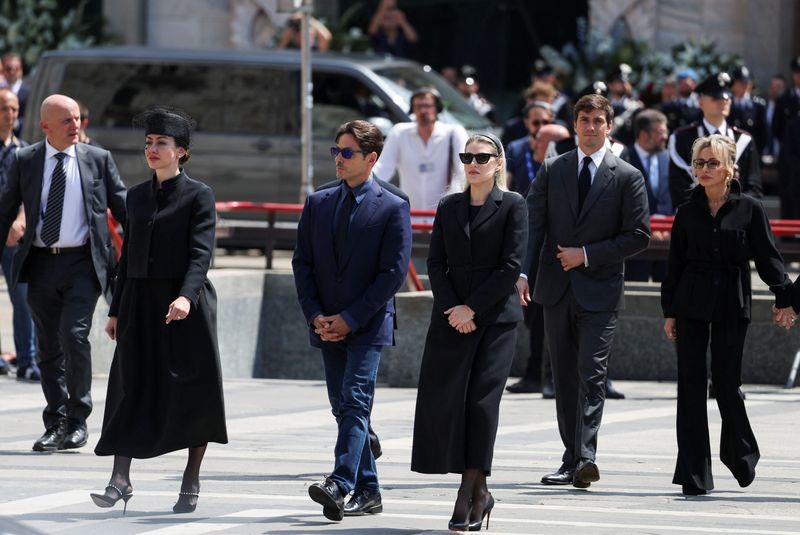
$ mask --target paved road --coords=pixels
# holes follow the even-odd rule
[[[40,432],[41,393],[38,386],[0,378],[0,516],[47,534],[202,534],[206,533],[275,534],[335,533],[404,535],[445,532],[458,484],[456,475],[429,476],[409,472],[415,390],[378,388],[373,423],[383,439],[384,455],[379,461],[385,508],[383,514],[331,523],[307,496],[307,487],[331,469],[334,429],[322,382],[237,379],[225,382],[230,445],[210,445],[202,475],[202,494],[195,514],[172,515],[185,459],[183,452],[132,463],[134,494],[125,517],[120,506],[110,510],[95,508],[87,493],[102,490],[110,471],[111,459],[96,457],[91,451],[99,435],[106,380],[96,376],[94,388],[97,409],[90,419],[90,445],[76,453],[38,454],[29,449]],[[675,384],[618,381],[618,385],[630,399],[608,402],[599,447],[600,481],[587,490],[545,487],[537,483],[542,474],[558,467],[561,449],[554,420],[554,403],[532,395],[509,395],[504,398],[491,485],[497,504],[491,519],[492,534],[562,534],[705,533],[776,534],[800,533],[800,454],[797,449],[800,415],[800,388],[789,391],[771,387],[747,387],[747,406],[763,452],[755,483],[742,490],[717,459],[714,463],[716,489],[710,496],[686,498],[670,483],[675,453]],[[719,436],[719,420],[715,404],[708,405],[713,437]]]

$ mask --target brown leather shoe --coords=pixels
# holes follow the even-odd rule
[[[573,486],[580,488],[587,488],[592,482],[596,482],[600,479],[598,466],[593,461],[585,459],[579,462],[575,470],[573,477]]]

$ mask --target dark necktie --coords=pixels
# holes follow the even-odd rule
[[[578,178],[578,213],[580,213],[585,200],[588,194],[591,184],[591,175],[589,165],[592,161],[591,157],[587,156],[583,158],[583,166]]]
[[[350,217],[355,200],[353,192],[348,190],[343,203],[340,209],[335,232],[334,243],[335,252],[337,257],[337,262],[341,263],[343,258],[348,230]]]
[[[41,237],[42,241],[46,247],[50,247],[59,240],[64,198],[66,187],[66,172],[64,166],[65,153],[60,152],[55,155],[57,162],[52,174],[50,187],[47,200],[47,204],[41,229]]]

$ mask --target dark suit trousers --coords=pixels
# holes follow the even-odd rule
[[[530,302],[523,310],[525,323],[529,331],[530,355],[528,360],[524,378],[538,383],[544,380],[548,380],[551,375],[549,352],[545,351],[545,335],[543,313],[543,308],[541,304],[534,302]]]
[[[89,251],[52,255],[32,247],[26,262],[25,272],[28,282],[28,303],[34,320],[40,359],[41,383],[47,405],[43,413],[44,427],[49,427],[66,417],[69,430],[86,426],[86,420],[93,408],[90,391],[92,370],[90,344],[88,339],[94,310],[101,291]]]
[[[556,305],[544,307],[544,320],[554,379],[558,425],[565,451],[562,461],[569,467],[573,467],[582,459],[595,460],[598,434],[605,400],[608,358],[617,320],[617,311],[594,312],[585,310],[579,305],[570,288]]]
[[[760,457],[760,452],[746,413],[744,402],[740,393],[742,352],[748,325],[747,321],[741,321],[730,327],[723,323],[677,318],[676,325],[678,336],[676,342],[678,365],[677,431],[678,453],[673,484],[689,484],[702,489],[714,489],[706,404],[707,386],[706,358],[710,333],[711,373],[721,418],[720,458],[738,480],[748,479],[748,475],[753,471]]]

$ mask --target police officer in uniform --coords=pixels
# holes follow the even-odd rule
[[[791,119],[800,115],[800,55],[791,61],[790,66],[792,74],[793,85],[778,99],[773,119],[773,133],[776,139],[782,142],[785,126]]]
[[[704,137],[717,133],[730,137],[736,142],[737,177],[741,184],[742,191],[756,197],[762,197],[760,158],[752,135],[745,131],[728,123],[731,106],[731,92],[732,78],[728,73],[722,72],[708,77],[695,87],[699,97],[699,105],[703,115],[702,119],[677,130],[670,137],[668,145],[670,156],[669,184],[673,207],[678,207],[689,198],[689,191],[696,182],[690,165],[692,144],[698,137]]]
[[[794,84],[792,88],[788,89],[777,101],[773,119],[773,134],[780,143],[779,157],[778,161],[780,181],[781,213],[782,217],[792,219],[800,217],[800,153],[798,149],[800,145],[800,55],[791,62],[792,76]]]
[[[673,132],[679,128],[701,119],[702,114],[698,106],[698,96],[696,92],[697,84],[699,78],[697,73],[694,69],[688,68],[677,73],[676,77],[678,85],[678,90],[679,94],[677,98],[662,105],[660,109],[668,117],[668,127],[669,131]]]
[[[745,65],[731,71],[732,83],[731,91],[733,96],[730,115],[728,121],[733,126],[746,131],[752,135],[759,154],[761,154],[766,144],[767,138],[766,115],[766,101],[761,97],[751,95],[752,85],[752,78],[749,70]]]

